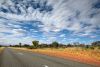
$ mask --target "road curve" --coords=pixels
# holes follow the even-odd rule
[[[26,51],[15,50],[10,48],[5,48],[3,52],[0,57],[0,67],[93,67],[95,66],[90,65],[77,62],[69,60],[67,60],[59,58],[49,56],[35,53],[30,52]]]

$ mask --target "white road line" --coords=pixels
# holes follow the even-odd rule
[[[43,64],[44,67],[48,67],[50,66],[44,65]]]

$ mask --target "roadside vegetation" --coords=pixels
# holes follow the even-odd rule
[[[45,54],[50,56],[54,56],[67,59],[72,59],[73,60],[82,62],[91,64],[98,65],[100,66],[100,41],[96,41],[88,45],[84,44],[81,44],[77,42],[72,44],[66,44],[68,45],[64,44],[59,44],[59,43],[55,41],[50,44],[39,44],[39,41],[32,41],[32,45],[24,44],[23,46],[22,43],[20,43],[17,45],[10,45],[10,47],[18,47],[14,49],[18,49],[30,51],[38,53]]]
[[[40,44],[39,45],[39,41],[32,41],[32,45],[19,43],[20,44],[14,45],[10,45],[10,47],[18,47],[22,48],[22,47],[30,49],[38,49],[42,48],[40,49],[45,48],[52,48],[56,49],[63,48],[61,49],[70,48],[81,48],[83,50],[90,50],[88,49],[95,50],[100,50],[100,41],[97,41],[87,45],[88,44],[81,44],[78,42],[76,42],[72,44],[68,43],[70,44],[61,44],[55,41],[50,44],[42,44],[44,43]]]
[[[1,44],[0,47],[0,54],[3,50],[4,48]]]

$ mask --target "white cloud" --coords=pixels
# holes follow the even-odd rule
[[[65,37],[65,34],[62,34],[58,37]]]
[[[12,31],[12,35],[10,36],[15,37],[16,37],[19,36],[17,37],[24,36],[25,36],[26,31],[22,29],[13,29]]]
[[[31,6],[30,5],[28,9],[26,9],[24,8],[26,4],[23,4],[22,6],[19,4],[17,5],[19,8],[21,12],[21,14],[17,14],[17,12],[18,12],[14,6],[15,4],[13,3],[9,0],[0,0],[0,7],[5,7],[3,8],[8,9],[8,13],[3,13],[5,12],[0,11],[0,17],[1,17],[8,19],[9,20],[2,19],[0,18],[0,32],[9,32],[9,31],[13,34],[9,36],[15,37],[13,36],[23,36],[26,32],[25,30],[21,29],[21,25],[13,24],[14,23],[20,23],[17,21],[41,21],[42,25],[38,25],[38,26],[40,30],[38,31],[41,31],[46,34],[48,35],[45,35],[51,40],[55,40],[57,39],[53,36],[57,34],[48,34],[49,33],[51,32],[56,33],[63,30],[67,30],[71,32],[73,32],[72,35],[75,34],[75,35],[84,36],[90,36],[91,38],[95,38],[95,36],[91,36],[93,32],[99,31],[94,28],[99,27],[100,29],[100,9],[97,9],[93,8],[93,4],[97,2],[97,0],[92,0],[94,1],[88,0],[58,0],[60,1],[56,0],[47,0],[47,5],[53,6],[51,7],[54,9],[48,12],[40,12],[38,7],[38,9],[31,8],[33,7]],[[91,18],[90,15],[94,13],[98,13]],[[41,5],[42,6],[43,6],[43,2],[46,0],[42,0],[40,1]],[[14,13],[9,12],[11,11],[8,8],[9,5],[10,7],[10,8]],[[87,25],[83,26],[83,22],[85,24],[91,24],[87,26],[85,26]],[[39,32],[36,30],[30,30],[34,32]],[[24,0],[25,3],[28,3],[27,0]],[[8,25],[3,24],[6,23],[7,23],[8,21]],[[14,28],[18,28],[16,29],[12,29],[12,27]],[[64,34],[60,35],[62,37],[65,35],[62,35]],[[3,6],[2,3],[5,3]],[[36,2],[38,2],[37,0]]]

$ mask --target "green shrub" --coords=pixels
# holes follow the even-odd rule
[[[89,48],[94,50],[95,48],[92,46]]]
[[[100,49],[100,46],[98,46],[98,49]]]
[[[30,49],[35,49],[35,47],[33,46],[30,46],[26,48]]]

